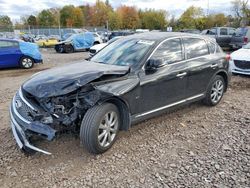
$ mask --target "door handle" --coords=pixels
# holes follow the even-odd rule
[[[187,74],[187,72],[183,72],[176,75],[176,76],[181,78],[182,77],[186,76]]]
[[[214,68],[215,68],[219,65],[217,64],[213,64],[209,67]]]

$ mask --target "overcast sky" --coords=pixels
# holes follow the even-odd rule
[[[61,7],[65,5],[72,4],[76,6],[79,5],[83,5],[88,3],[90,4],[94,4],[96,0],[57,0],[55,1],[49,0],[0,0],[0,14],[6,14],[10,16],[12,20],[16,20],[20,19],[20,16],[26,15],[35,14],[41,10],[49,8]],[[208,5],[208,0],[110,0],[110,2],[115,8],[121,5],[126,5],[135,6],[138,8],[143,8],[143,9],[147,8],[162,9],[166,10],[172,14],[178,16],[188,7],[192,5],[202,7],[206,12]],[[210,13],[221,12],[228,14],[230,14],[231,9],[231,5],[230,0],[209,0]]]

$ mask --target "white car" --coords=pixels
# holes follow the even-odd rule
[[[92,33],[94,37],[94,41],[95,39],[94,44],[95,45],[102,44],[103,42],[102,37],[97,33]]]
[[[114,38],[105,43],[97,44],[91,47],[89,51],[90,52],[89,56],[90,54],[90,57],[94,56],[95,54],[108,45],[112,43],[118,39],[122,37],[120,36],[116,37],[114,37]]]
[[[232,73],[239,74],[241,74],[250,75],[250,43],[248,43],[248,44],[244,46],[240,49],[236,51],[231,54],[230,65],[230,66]]]

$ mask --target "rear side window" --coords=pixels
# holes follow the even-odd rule
[[[220,28],[220,35],[228,35],[228,31],[227,28]]]
[[[183,41],[184,41],[184,45],[186,50],[187,58],[188,59],[194,58],[202,56],[207,55],[209,54],[208,47],[205,41],[205,40],[197,38],[184,38]]]
[[[12,48],[17,47],[18,47],[18,43],[17,42],[7,41],[0,41],[0,48],[9,48],[14,47]]]
[[[161,44],[158,48],[154,53],[151,59],[163,59],[166,64],[171,64],[180,61],[184,60],[184,56],[182,50],[181,40],[179,39],[170,39]]]
[[[248,30],[248,28],[239,28],[237,29],[236,30],[236,34],[234,35],[239,36],[245,36],[247,34]]]
[[[216,47],[217,46],[213,43],[211,42],[208,42],[209,52],[211,53],[215,53]]]

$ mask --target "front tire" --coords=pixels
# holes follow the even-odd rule
[[[225,81],[223,77],[219,75],[216,75],[210,83],[206,93],[206,96],[204,100],[204,103],[209,106],[214,106],[218,104],[221,100],[224,94],[225,88]]]
[[[117,135],[119,131],[121,121],[120,120],[120,116],[119,112],[117,108],[114,104],[108,103],[106,103],[102,105],[98,105],[93,107],[87,111],[83,119],[81,124],[80,135],[80,139],[84,146],[90,153],[99,154],[103,153],[112,147],[116,139]]]
[[[32,58],[28,57],[24,56],[26,57],[23,57],[21,58],[19,63],[21,67],[25,69],[29,69],[33,67],[34,65],[34,60]]]

